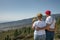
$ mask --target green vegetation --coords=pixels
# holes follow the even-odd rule
[[[56,19],[57,21],[56,20],[57,27],[56,34],[55,32],[55,37],[56,39],[60,39],[60,17]]]
[[[9,36],[8,34],[7,37],[6,36],[4,40],[11,40],[11,38]]]
[[[19,40],[17,39],[24,40],[33,40],[33,30],[31,28],[31,24],[30,26],[26,26],[19,29],[12,30],[4,31],[0,32],[0,40]],[[55,36],[56,39],[60,39],[60,18],[58,18],[57,21],[57,30]]]
[[[14,37],[18,36],[19,34],[18,30],[16,29],[14,33]]]
[[[18,29],[12,30],[4,31],[0,33],[0,40],[15,40],[17,39],[24,40],[24,39],[29,40],[27,39],[32,40],[33,38],[33,30],[31,29],[31,25],[30,27],[25,27]]]

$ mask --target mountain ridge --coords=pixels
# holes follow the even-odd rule
[[[32,21],[33,17],[31,18],[26,19],[15,21],[3,23],[0,23],[0,29],[5,28],[9,28],[12,27],[10,28],[14,27],[14,28],[18,26],[20,26],[32,24]],[[59,16],[60,18],[60,14],[53,14],[51,15],[57,19]],[[43,16],[44,21],[46,17],[47,16]]]

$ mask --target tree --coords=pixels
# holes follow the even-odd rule
[[[16,29],[14,33],[14,37],[17,37],[19,34],[18,30]]]
[[[19,30],[19,34],[23,33],[21,32],[23,31]]]
[[[60,18],[57,19],[57,23],[59,26],[60,22]]]
[[[8,34],[5,38],[5,40],[11,40],[11,39]]]

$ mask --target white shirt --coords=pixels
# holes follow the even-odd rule
[[[51,25],[50,28],[52,29],[56,28],[55,27],[56,20],[50,16],[49,15],[46,19],[46,23]]]
[[[33,27],[36,27],[34,28],[38,27],[42,28],[46,26],[46,23],[43,21],[37,20],[39,21],[37,21],[33,23]],[[38,35],[42,35],[46,34],[45,31],[46,30],[38,30],[40,31],[35,30],[34,33],[34,34]]]

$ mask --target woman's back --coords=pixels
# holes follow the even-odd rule
[[[34,34],[41,35],[45,34],[45,30],[41,30],[37,31],[36,29],[37,27],[44,28],[46,25],[47,24],[43,21],[37,20],[39,21],[35,21],[33,25],[35,28],[35,30]]]

